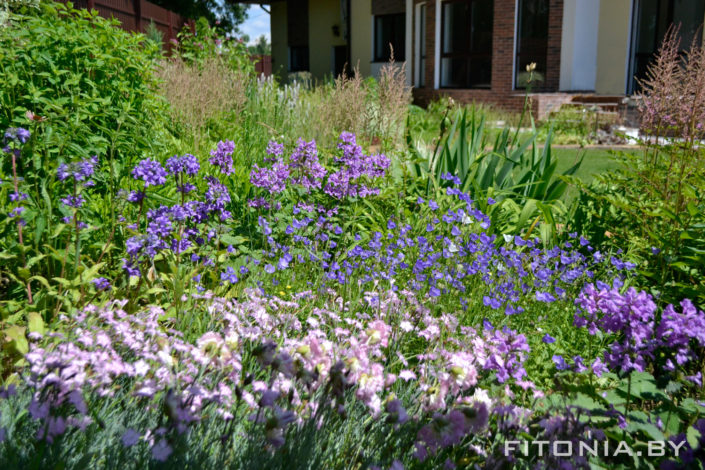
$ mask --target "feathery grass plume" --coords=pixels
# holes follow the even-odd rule
[[[397,144],[403,135],[403,127],[408,111],[408,107],[411,102],[411,87],[407,84],[405,67],[406,63],[398,64],[395,61],[393,48],[392,47],[389,62],[381,68],[378,88],[379,114],[378,126],[380,135],[391,140]]]
[[[243,108],[246,102],[247,79],[246,74],[234,71],[222,61],[216,58],[209,58],[201,66],[189,65],[178,59],[165,61],[159,69],[158,74],[163,82],[164,94],[170,104],[173,118],[179,123],[191,129],[195,133],[197,139],[211,121],[227,114],[237,115]]]

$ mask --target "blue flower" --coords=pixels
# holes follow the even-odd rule
[[[221,272],[220,276],[221,280],[230,282],[232,284],[237,283],[239,280],[237,276],[233,267],[227,267],[225,272]]]
[[[555,338],[554,338],[548,334],[545,334],[545,335],[542,339],[543,342],[547,344],[551,344],[555,342],[556,341]]]
[[[565,361],[565,359],[560,355],[555,355],[551,358],[556,366],[556,368],[560,371],[568,369],[569,367]]]

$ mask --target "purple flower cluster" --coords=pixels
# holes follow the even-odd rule
[[[3,152],[13,155],[19,159],[21,147],[29,140],[31,134],[27,129],[21,128],[7,128],[4,134],[3,141]]]
[[[371,181],[385,176],[391,161],[383,155],[365,155],[361,147],[356,144],[355,135],[348,133],[342,133],[338,147],[342,154],[334,160],[336,167],[329,172],[320,162],[316,142],[299,139],[288,160],[283,157],[283,146],[275,142],[270,142],[267,152],[270,156],[264,160],[272,163],[271,167],[261,167],[255,164],[251,173],[250,181],[254,186],[264,189],[271,195],[281,193],[288,184],[298,186],[309,192],[322,189],[324,193],[336,199],[342,199],[348,197],[364,197],[379,193],[378,189],[367,186],[362,180],[366,179]],[[264,207],[269,204],[257,198],[250,201],[250,207]]]
[[[154,175],[160,175],[158,181],[166,181],[167,171],[176,177],[177,190],[182,193],[182,203],[169,206],[162,205],[146,212],[146,230],[129,238],[126,242],[126,252],[129,258],[123,258],[123,269],[131,276],[141,276],[141,263],[151,264],[155,255],[163,250],[169,250],[178,255],[193,247],[202,247],[216,235],[216,230],[209,225],[213,223],[219,224],[228,220],[232,214],[226,207],[232,201],[227,187],[214,176],[205,176],[206,188],[198,201],[198,195],[194,196],[194,200],[186,200],[186,194],[196,190],[196,185],[185,181],[185,177],[195,178],[200,171],[200,164],[195,156],[188,154],[169,158],[166,163],[166,171],[158,163],[144,159],[132,172],[145,180],[145,184],[155,184]],[[133,191],[127,197],[128,201],[144,204],[145,193],[141,191]],[[193,263],[213,264],[213,260],[206,256],[201,256],[194,253],[191,257]],[[137,224],[128,226],[133,230],[138,230]]]
[[[198,174],[200,170],[200,165],[198,159],[194,155],[188,154],[181,156],[174,155],[176,156],[167,159],[165,166],[170,175],[178,175],[179,173],[183,173],[189,176],[193,176]]]
[[[578,307],[578,312],[575,316],[575,326],[586,327],[592,335],[599,331],[618,335],[619,339],[613,342],[605,354],[605,362],[610,369],[627,373],[633,370],[644,371],[648,365],[656,360],[656,351],[660,351],[666,359],[662,369],[672,372],[678,366],[684,366],[690,361],[697,358],[695,347],[705,347],[705,313],[696,309],[690,300],[681,301],[682,312],[678,313],[673,305],[667,305],[657,322],[657,307],[649,293],[631,288],[622,294],[620,290],[621,284],[617,282],[612,286],[599,282],[586,285],[575,302]],[[689,379],[697,383],[703,379],[697,374]]]
[[[365,155],[361,147],[357,145],[355,134],[344,132],[340,137],[338,148],[344,153],[335,160],[338,165],[338,169],[329,175],[324,192],[337,199],[342,199],[348,197],[363,197],[378,194],[379,190],[375,188],[371,188],[360,182],[365,177],[371,179],[383,177],[391,162],[384,154],[370,155]]]
[[[141,179],[144,183],[144,187],[163,185],[166,181],[167,173],[160,163],[151,159],[144,159],[138,163],[136,167],[132,171],[133,179]]]
[[[212,165],[219,168],[221,173],[227,175],[231,174],[233,171],[233,162],[232,155],[234,151],[235,145],[233,141],[221,141],[217,143],[217,148],[210,153],[211,157],[209,161]]]
[[[77,162],[69,163],[63,163],[58,166],[57,171],[57,177],[61,182],[69,178],[73,178],[77,182],[87,182],[83,185],[91,185],[89,182],[95,171],[96,167],[98,164],[98,156],[94,156]]]
[[[363,238],[361,234],[345,233],[335,221],[336,214],[324,214],[304,204],[295,205],[291,219],[283,233],[272,233],[269,223],[260,223],[269,245],[262,253],[263,259],[274,266],[283,253],[298,253],[290,265],[311,264],[321,269],[327,283],[364,285],[388,282],[396,288],[406,288],[432,298],[458,302],[460,308],[480,313],[485,308],[502,311],[507,315],[521,314],[528,302],[554,303],[568,299],[568,289],[577,290],[594,277],[594,269],[615,271],[609,260],[597,253],[588,255],[570,245],[541,249],[538,239],[511,238],[501,247],[496,242],[496,238],[481,230],[490,226],[487,216],[475,208],[470,195],[454,188],[447,188],[448,199],[443,198],[442,205],[450,208],[443,210],[438,202],[419,200],[421,217],[429,220],[427,229],[413,229],[411,225],[395,219],[387,220],[387,230],[374,232]],[[580,247],[589,253],[592,248],[588,244]],[[472,301],[477,306],[469,308]],[[284,216],[277,214],[279,221]]]

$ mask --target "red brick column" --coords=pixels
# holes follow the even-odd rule
[[[513,86],[513,69],[515,49],[514,48],[514,43],[516,4],[516,0],[494,0],[494,7],[493,43],[492,64],[492,81],[491,88],[493,92],[502,94],[511,93]]]

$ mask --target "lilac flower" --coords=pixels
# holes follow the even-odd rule
[[[28,130],[20,127],[21,128],[9,128],[5,131],[4,136],[4,142],[6,146],[9,142],[16,141],[22,144],[26,143],[29,139],[31,134]]]
[[[194,155],[188,154],[181,156],[175,156],[168,159],[167,160],[165,165],[168,172],[173,175],[181,173],[191,176],[197,175],[200,170],[200,165],[197,158]]]
[[[89,181],[93,175],[98,162],[98,157],[94,156],[77,162],[69,163],[63,163],[58,166],[57,171],[57,178],[61,181],[71,177],[77,182],[81,182],[85,181],[87,186],[90,186]]]
[[[17,192],[11,192],[9,196],[10,201],[13,202],[20,202],[28,199],[29,195],[25,193]]]
[[[268,144],[266,151],[267,154],[273,157],[280,157],[283,155],[284,149],[284,145],[280,144],[275,141],[270,141]]]
[[[146,194],[142,191],[131,191],[126,198],[128,202],[134,203],[138,203],[144,199],[145,195]]]
[[[151,448],[152,456],[156,461],[165,462],[174,451],[165,439],[161,439]]]
[[[138,164],[132,171],[133,179],[140,179],[144,181],[145,187],[163,185],[166,181],[167,173],[160,163],[151,159],[144,159],[138,163]]]
[[[86,200],[80,194],[76,196],[67,196],[61,199],[61,202],[65,205],[69,207],[76,208],[80,208]]]

